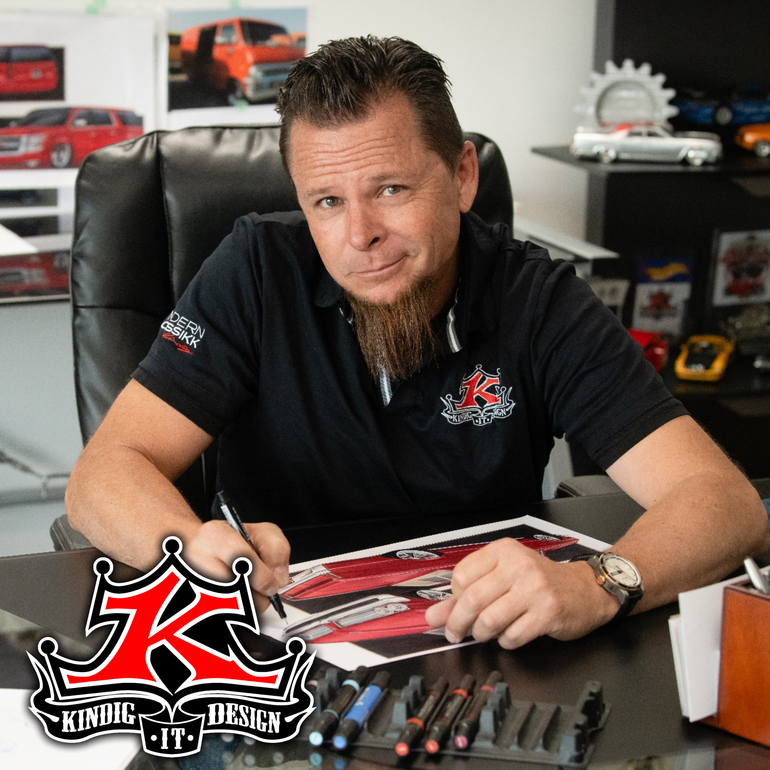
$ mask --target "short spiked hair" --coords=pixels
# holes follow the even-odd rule
[[[277,98],[277,109],[281,117],[280,150],[285,168],[289,169],[289,141],[293,122],[298,119],[320,128],[330,128],[365,119],[377,104],[394,95],[401,94],[406,96],[413,110],[425,145],[438,154],[453,174],[457,169],[463,145],[463,133],[451,102],[450,85],[440,59],[411,42],[398,37],[382,38],[367,36],[330,41],[294,64]]]

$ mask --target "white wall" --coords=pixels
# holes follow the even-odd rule
[[[575,106],[580,100],[579,86],[587,84],[592,65],[595,0],[366,0],[317,0],[310,8],[308,30],[310,47],[336,37],[368,34],[401,36],[411,39],[442,58],[453,85],[454,102],[463,128],[487,134],[501,146],[508,165],[518,214],[583,238],[587,179],[584,173],[530,153],[531,146],[568,144],[576,124]]]
[[[511,176],[518,214],[582,238],[587,182],[585,173],[531,154],[530,146],[567,143],[574,128],[580,86],[587,83],[592,61],[595,0],[307,0],[309,49],[330,38],[361,34],[398,35],[411,39],[443,58],[453,85],[455,103],[463,128],[487,134],[501,145]],[[75,460],[80,443],[75,415],[67,306],[49,304],[0,307],[0,447],[17,451],[45,471],[67,470]],[[161,13],[163,9],[232,7],[228,0],[170,0],[154,2],[135,0],[107,0],[104,12]],[[0,11],[82,13],[94,0],[0,0]],[[303,5],[293,0],[264,0],[262,7]],[[241,10],[257,5],[241,0]]]

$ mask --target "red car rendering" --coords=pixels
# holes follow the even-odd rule
[[[69,287],[69,252],[47,252],[25,255],[0,257],[0,299],[31,296],[66,295]]]
[[[284,637],[299,637],[308,642],[319,643],[353,642],[423,633],[443,634],[443,630],[432,629],[425,619],[425,613],[432,604],[449,596],[449,586],[445,585],[444,590],[436,589],[429,592],[418,592],[417,596],[400,596],[389,594],[371,595],[310,616],[285,628]]]
[[[0,95],[46,92],[55,90],[59,84],[59,75],[53,52],[47,46],[39,45],[2,45],[0,49]]]
[[[483,542],[435,548],[406,548],[384,555],[347,560],[318,565],[292,576],[290,583],[280,592],[286,600],[302,600],[336,595],[391,586],[425,587],[450,582],[452,569],[466,556],[488,544]],[[530,538],[519,538],[518,542],[541,553],[552,551],[577,542],[577,538],[543,534]]]
[[[129,110],[100,107],[56,107],[34,110],[8,127],[0,129],[0,168],[33,168],[78,166],[89,153],[106,145],[138,137],[143,133],[143,122],[141,117]]]

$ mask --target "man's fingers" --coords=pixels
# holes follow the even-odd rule
[[[448,617],[456,602],[453,597],[449,597],[429,607],[425,616],[427,623],[434,628],[444,626]]]
[[[272,524],[247,524],[246,526],[255,548],[251,547],[240,534],[222,520],[205,522],[200,528],[197,535],[187,546],[188,561],[203,574],[221,581],[233,580],[232,564],[238,557],[245,557],[253,564],[249,582],[254,591],[268,596],[276,593],[283,584],[280,575],[281,569],[288,573],[289,545],[279,528]]]
[[[273,573],[277,586],[274,592],[288,584],[289,578],[290,545],[282,531],[277,525],[269,522],[251,523],[245,525],[257,553],[263,565]]]
[[[508,586],[493,572],[485,575],[464,590],[460,596],[455,597],[455,604],[445,622],[446,636],[451,642],[458,642],[472,633],[478,641],[488,641],[508,625],[510,618],[505,623],[505,617],[498,614],[505,603],[497,603],[507,592]],[[508,605],[513,604],[509,600]],[[509,610],[515,611],[514,607]]]

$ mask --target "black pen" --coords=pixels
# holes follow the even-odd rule
[[[480,715],[489,698],[494,691],[495,686],[502,678],[502,674],[498,671],[492,671],[486,681],[476,692],[464,716],[456,725],[454,739],[454,744],[457,749],[465,750],[470,746],[478,732]]]
[[[460,686],[453,690],[447,699],[441,711],[431,725],[426,737],[425,748],[428,753],[433,754],[439,752],[445,742],[454,721],[462,707],[469,697],[474,685],[475,679],[470,675],[465,675],[461,681]]]
[[[447,679],[440,677],[430,689],[415,715],[408,719],[406,725],[402,731],[394,748],[397,755],[402,757],[408,755],[425,730],[425,726],[444,694],[448,685]]]
[[[216,495],[217,502],[222,513],[229,525],[238,532],[256,553],[256,550],[241,520],[234,507],[227,497],[224,492],[220,491]],[[276,611],[282,620],[287,621],[287,616],[280,598],[279,594],[272,594],[269,598],[270,603]]]

